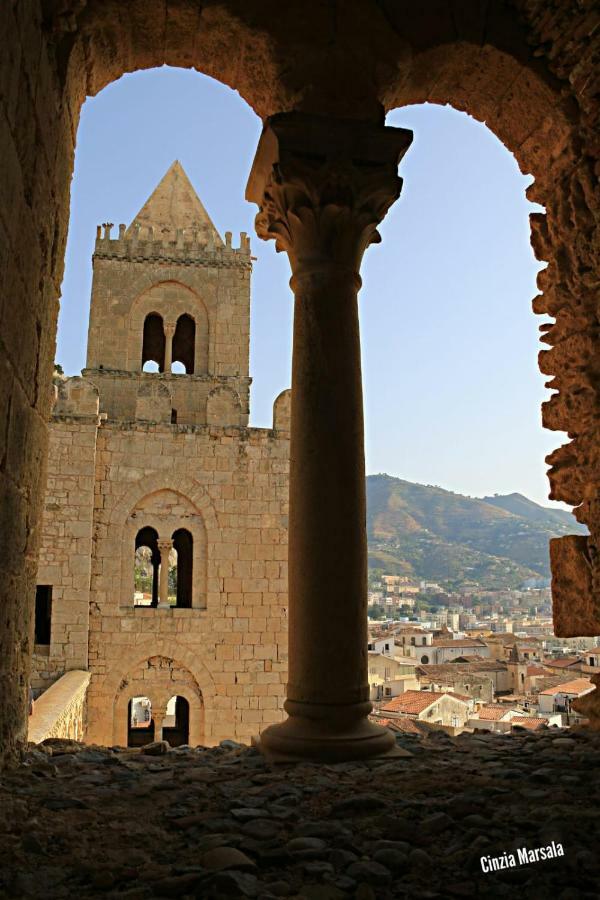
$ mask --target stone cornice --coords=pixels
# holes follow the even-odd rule
[[[134,380],[142,379],[157,382],[172,382],[178,384],[193,382],[215,383],[215,385],[229,385],[234,384],[249,385],[253,382],[251,376],[214,374],[209,373],[189,374],[146,372],[105,368],[86,368],[82,370],[82,377],[116,377]]]

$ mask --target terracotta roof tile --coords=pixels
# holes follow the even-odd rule
[[[387,718],[374,718],[373,721],[382,726],[388,727],[392,730],[404,733],[408,733],[422,735],[422,732],[412,718],[404,717],[398,717],[393,719]]]
[[[548,660],[544,660],[544,665],[553,668],[567,668],[571,666],[581,662],[581,658],[577,657],[572,658],[554,659]]]
[[[381,708],[383,712],[395,712],[416,715],[426,709],[436,701],[445,695],[441,692],[409,690],[404,692],[391,700],[386,705]]]
[[[479,718],[482,720],[492,721],[501,720],[503,716],[504,716],[511,711],[505,707],[494,704],[490,706],[483,706],[479,711]]]
[[[584,678],[580,678],[564,683],[560,684],[542,691],[540,693],[544,695],[551,695],[559,693],[565,693],[577,695],[588,691],[594,688],[594,684],[588,679]]]
[[[433,638],[433,646],[443,648],[447,648],[454,647],[458,648],[463,647],[485,647],[486,645],[483,640],[474,638],[469,638],[450,640],[443,638]]]
[[[532,665],[527,667],[527,675],[528,677],[540,675],[540,676],[544,676],[549,674],[546,669],[540,666]]]
[[[535,730],[541,727],[549,724],[549,720],[541,717],[538,718],[532,717],[514,716],[511,721],[511,725],[515,725],[532,730]]]
[[[430,691],[408,690],[389,701],[385,706],[381,707],[382,712],[390,712],[403,713],[407,715],[417,715],[422,712],[435,702],[445,695],[449,695],[466,703],[470,698],[465,698],[452,692],[438,692]]]

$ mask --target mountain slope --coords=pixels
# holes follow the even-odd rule
[[[489,588],[517,587],[528,578],[549,577],[548,541],[552,537],[585,531],[568,512],[543,508],[519,494],[481,499],[470,498],[435,487],[416,484],[385,475],[367,477],[367,521],[370,566],[422,579],[440,581],[450,586],[471,581]]]
[[[490,504],[521,517],[548,527],[551,523],[553,527],[567,527],[565,533],[574,533],[573,528],[578,533],[584,533],[585,529],[576,521],[571,513],[565,510],[543,507],[519,493],[514,493],[506,495],[497,495],[482,498],[483,502]]]

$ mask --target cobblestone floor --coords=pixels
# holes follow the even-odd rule
[[[402,734],[397,743],[411,755],[368,763],[270,767],[256,751],[231,742],[209,749],[155,747],[156,754],[91,747],[53,740],[29,752],[21,765],[0,777],[0,896],[14,898],[170,898],[287,897],[307,900],[502,897],[565,900],[600,897],[599,833],[600,829],[600,734],[548,730],[535,734],[525,732],[509,736],[465,735],[453,739],[439,732],[426,739]],[[484,874],[479,858],[548,846],[554,841],[562,844],[565,856]]]

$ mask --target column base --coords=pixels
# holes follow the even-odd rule
[[[270,726],[251,742],[272,762],[299,762],[308,760],[322,762],[337,762],[356,761],[383,755],[400,756],[411,756],[408,752],[397,748],[394,736],[390,731],[371,722],[366,718],[344,723],[333,723],[301,717],[290,717],[283,722]]]

